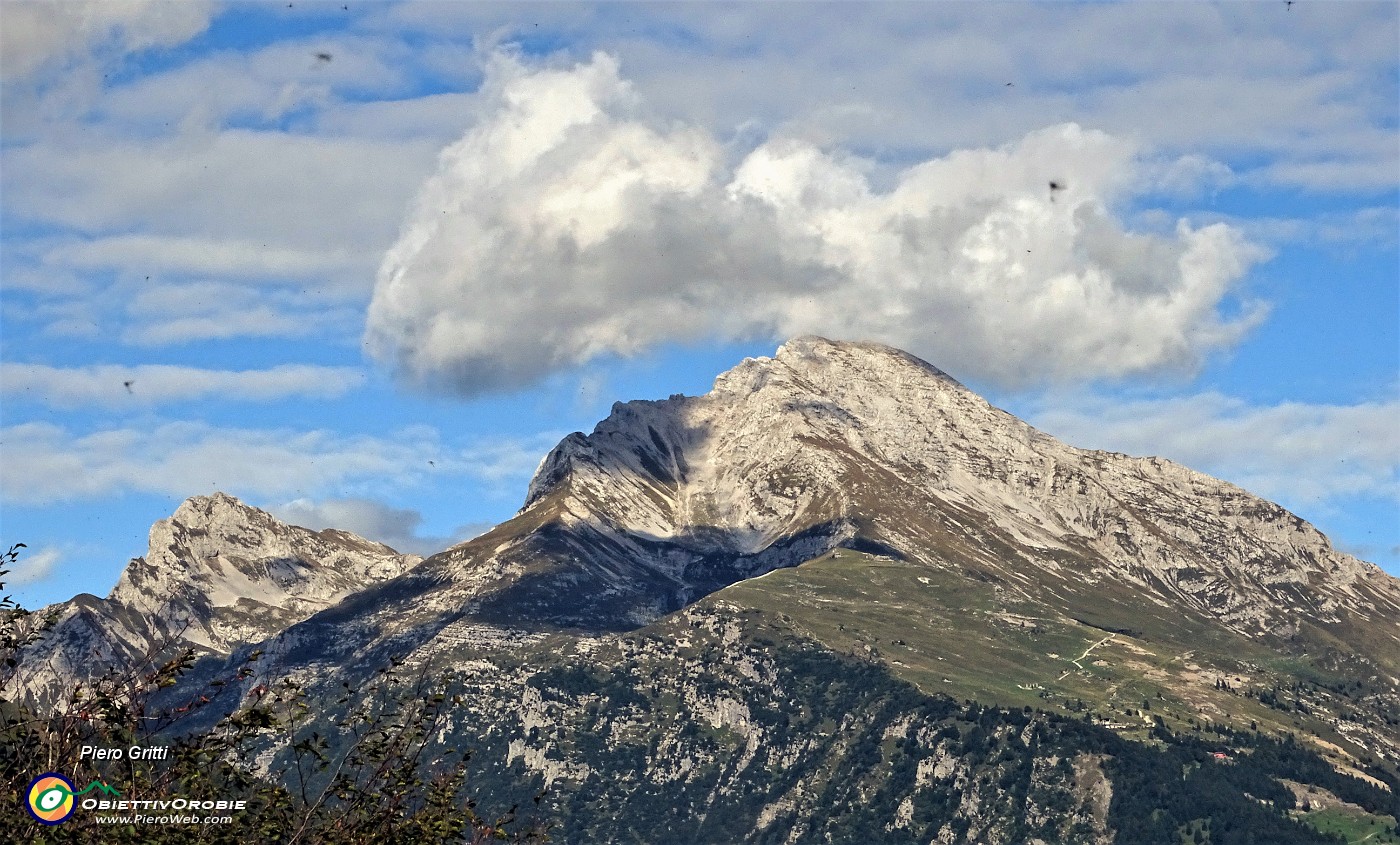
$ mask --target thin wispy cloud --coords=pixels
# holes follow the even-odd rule
[[[386,33],[410,30],[422,37],[474,37],[491,45],[541,38],[540,24],[552,42],[575,46],[575,59],[599,48],[619,57],[640,94],[664,116],[726,130],[752,123],[812,139],[903,157],[994,145],[1069,120],[1176,152],[1219,160],[1255,184],[1303,186],[1320,192],[1394,188],[1400,154],[1392,140],[1398,104],[1383,80],[1393,79],[1400,28],[1390,3],[1284,3],[1092,4],[975,3],[875,5],[856,15],[793,15],[787,4],[740,4],[717,16],[703,6],[664,4],[613,15],[591,5],[524,22],[513,7],[423,2],[395,7],[371,25]]]
[[[66,368],[43,364],[0,363],[0,393],[9,398],[42,403],[50,408],[69,409],[93,406],[120,409],[202,400],[265,402],[289,398],[328,399],[342,396],[363,384],[366,374],[357,368],[286,364],[262,370],[229,371],[169,365],[94,365]]]
[[[231,276],[247,271],[261,278],[275,256],[294,256],[301,265],[292,269],[303,273],[312,251],[324,250],[329,257],[352,256],[389,245],[401,210],[401,201],[429,168],[435,144],[319,137],[278,130],[230,129],[150,140],[86,133],[5,149],[6,203],[25,221],[63,227],[97,240],[85,256],[77,246],[65,245],[50,260],[60,267],[70,255],[81,264],[96,257],[108,262],[116,257],[137,267],[146,256],[156,265],[192,261],[188,245],[225,250],[238,261],[224,270]],[[259,260],[246,254],[250,247],[270,249],[270,258]],[[111,231],[140,230],[125,236],[109,235]]]
[[[47,579],[52,576],[64,556],[62,551],[55,547],[50,546],[31,550],[22,551],[13,569],[5,578],[5,583],[17,587],[24,587]]]
[[[332,528],[347,531],[389,546],[401,552],[426,556],[439,552],[482,533],[492,526],[482,523],[461,525],[444,534],[425,533],[423,528],[424,518],[419,511],[409,508],[399,508],[366,498],[314,500],[302,498],[268,507],[274,515],[289,523],[317,530]]]
[[[0,495],[14,504],[39,505],[118,496],[134,492],[178,497],[218,491],[259,499],[325,498],[336,492],[408,487],[424,482],[429,474],[480,479],[487,487],[510,482],[521,489],[549,447],[559,438],[556,434],[463,443],[446,442],[434,429],[422,426],[401,429],[391,436],[347,435],[328,430],[264,429],[220,427],[198,422],[170,422],[147,428],[118,428],[81,432],[48,423],[32,422],[0,428],[0,442],[7,458],[0,465]]]
[[[226,307],[211,309],[212,313],[148,320],[130,325],[119,334],[122,341],[133,346],[152,347],[235,338],[282,338],[303,336],[331,319],[334,315],[319,311],[301,315],[267,305],[259,305],[249,309]]]
[[[213,4],[202,0],[174,3],[157,0],[105,0],[100,3],[60,3],[13,0],[5,4],[5,26],[0,29],[0,64],[6,78],[24,77],[42,69],[52,70],[74,60],[84,60],[96,53],[127,53],[185,42],[207,29],[214,10]]]
[[[1164,457],[1235,483],[1255,493],[1301,510],[1334,504],[1353,496],[1383,497],[1400,502],[1400,399],[1339,405],[1287,402],[1260,406],[1214,392],[1167,398],[1130,400],[1105,396],[1049,399],[1030,418],[1045,431],[1078,446]]]
[[[296,249],[256,242],[198,236],[160,236],[131,234],[74,242],[53,249],[47,256],[51,263],[82,271],[117,270],[138,267],[147,275],[176,273],[209,276],[223,275],[250,278],[296,279],[345,272],[363,264],[370,256],[366,253],[352,253],[342,249]]]

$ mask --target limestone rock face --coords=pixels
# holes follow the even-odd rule
[[[223,494],[193,498],[152,528],[148,555],[133,560],[106,601],[85,595],[55,608],[63,618],[39,656],[65,680],[92,675],[116,661],[176,643],[219,654],[268,638],[324,610],[315,635],[304,631],[286,642],[393,643],[402,650],[421,642],[516,644],[548,630],[626,630],[646,624],[719,589],[847,547],[991,581],[1008,595],[1067,606],[1074,591],[1120,592],[1170,613],[1187,612],[1245,636],[1286,639],[1311,624],[1344,638],[1362,627],[1378,653],[1400,654],[1400,581],[1335,549],[1311,524],[1242,489],[1164,460],[1073,448],[1000,410],[933,366],[890,346],[803,337],[783,344],[772,358],[747,359],[719,377],[705,396],[618,403],[591,433],[566,436],[541,462],[518,515],[490,532],[423,561],[343,532],[295,528]]]
[[[571,434],[547,456],[531,483],[522,515],[547,511],[567,527],[583,526],[623,544],[662,540],[697,556],[720,554],[756,556],[799,535],[832,547],[859,534],[914,558],[974,565],[1005,579],[1010,589],[1027,589],[1043,575],[1061,578],[1067,559],[1076,561],[1076,581],[1124,581],[1169,603],[1183,602],[1242,632],[1287,634],[1300,614],[1334,624],[1342,615],[1393,622],[1400,617],[1400,581],[1334,548],[1317,529],[1269,501],[1169,461],[1073,448],[998,409],[939,370],[905,352],[871,343],[841,343],[806,336],[783,345],[773,358],[749,359],[719,377],[707,396],[619,403],[591,435]],[[746,574],[801,561],[777,554]]]
[[[216,651],[227,652],[233,644],[256,642],[376,582],[401,574],[421,558],[400,554],[388,547],[336,529],[318,532],[281,523],[268,514],[221,493],[187,499],[170,519],[159,521],[151,528],[148,554],[130,563],[107,600],[152,618],[167,636],[177,637]]]
[[[335,529],[318,532],[286,524],[227,495],[218,493],[186,500],[171,517],[152,525],[147,554],[130,562],[107,599],[84,595],[47,610],[58,615],[57,623],[24,657],[25,670],[16,679],[22,690],[40,698],[57,695],[112,668],[148,663],[150,659],[191,646],[201,653],[226,654],[239,645],[260,642],[373,583],[398,575],[422,559]]]
[[[189,647],[206,656],[181,684],[228,681],[240,702],[256,685],[295,681],[310,701],[379,703],[377,673],[390,667],[412,677],[452,676],[463,692],[441,728],[443,745],[477,748],[475,782],[515,801],[548,785],[571,842],[616,841],[640,835],[616,820],[651,817],[655,835],[712,823],[713,841],[785,841],[1111,842],[1117,790],[1107,752],[1077,747],[1051,712],[1119,733],[1121,751],[1157,717],[1178,729],[1213,721],[1261,735],[1300,734],[1341,771],[1364,776],[1369,756],[1400,761],[1400,580],[1337,550],[1309,523],[1235,486],[1164,460],[1073,448],[998,409],[930,364],[890,347],[805,337],[721,374],[707,395],[620,403],[591,432],[568,435],[541,462],[517,515],[484,535],[421,560],[346,533],[290,527],[225,495],[193,498],[152,528],[149,552],[131,563],[107,600],[84,595],[55,607],[59,624],[22,656],[20,671],[0,693],[51,702],[79,681]],[[838,836],[840,807],[882,807],[865,839]],[[996,719],[955,701],[1010,703]],[[221,700],[191,717],[213,723],[232,706]],[[252,649],[264,652],[252,676],[240,674]]]

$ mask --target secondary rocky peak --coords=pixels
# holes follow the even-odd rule
[[[31,665],[54,667],[23,682],[20,687],[37,699],[116,666],[188,646],[223,654],[241,644],[258,642],[375,583],[402,574],[422,559],[342,531],[316,532],[283,523],[270,514],[221,492],[187,499],[171,516],[152,525],[147,555],[131,560],[106,600],[71,601],[55,607],[61,618],[52,633],[36,644]],[[73,655],[91,655],[92,661],[73,661]]]

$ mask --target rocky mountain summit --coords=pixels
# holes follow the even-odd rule
[[[939,370],[907,353],[874,344],[838,343],[808,336],[784,344],[773,358],[749,359],[718,378],[707,396],[618,404],[590,435],[572,434],[549,454],[530,486],[522,517],[545,517],[599,545],[620,547],[648,573],[647,581],[673,580],[677,606],[709,584],[716,557],[743,563],[720,577],[732,580],[810,559],[856,537],[933,565],[956,563],[1002,579],[1006,588],[1032,598],[1043,580],[1120,581],[1167,604],[1186,604],[1243,633],[1289,634],[1302,618],[1324,622],[1400,618],[1400,582],[1333,548],[1319,531],[1281,508],[1233,486],[1167,461],[1069,447],[993,406]],[[580,554],[578,567],[596,579],[595,595],[625,589],[633,574],[613,571],[618,554]],[[1400,629],[1389,630],[1400,653]]]
[[[170,518],[152,525],[147,554],[130,562],[106,600],[84,594],[46,610],[56,616],[56,624],[24,657],[30,671],[18,673],[13,692],[49,700],[114,668],[148,662],[190,646],[200,653],[225,655],[238,646],[263,641],[376,582],[399,575],[422,559],[338,530],[314,531],[286,524],[227,495],[218,493],[186,500]]]
[[[476,746],[482,788],[509,802],[546,787],[571,841],[648,841],[646,823],[699,831],[692,841],[833,841],[1106,842],[1133,824],[1127,804],[1109,802],[1142,765],[1177,772],[1201,750],[1186,742],[1181,761],[1144,750],[1206,728],[1271,748],[1272,738],[1301,736],[1309,751],[1271,750],[1260,761],[1312,753],[1324,770],[1391,795],[1400,758],[1400,580],[1339,551],[1306,521],[1237,487],[1164,460],[1073,448],[998,409],[930,364],[890,347],[805,337],[723,373],[707,395],[621,403],[589,434],[571,433],[542,460],[518,514],[486,534],[420,561],[347,534],[288,527],[225,496],[192,499],[152,530],[151,553],[133,562],[107,601],[81,596],[60,607],[61,623],[24,661],[70,681],[168,642],[189,643],[207,655],[183,686],[227,681],[255,648],[264,654],[243,689],[292,682],[313,701],[340,702],[383,669],[454,679],[462,702],[442,740]],[[1228,815],[1254,812],[1242,786]],[[607,820],[628,807],[631,834]],[[840,803],[878,808],[841,816]]]

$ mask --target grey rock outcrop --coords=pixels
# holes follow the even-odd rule
[[[263,641],[372,584],[400,574],[422,560],[340,530],[314,531],[286,524],[227,495],[218,493],[186,500],[171,517],[152,525],[147,554],[130,562],[106,600],[85,593],[34,616],[56,615],[55,625],[26,652],[3,694],[37,702],[51,701],[109,671],[138,672],[188,647],[200,654],[226,654],[241,645]]]

